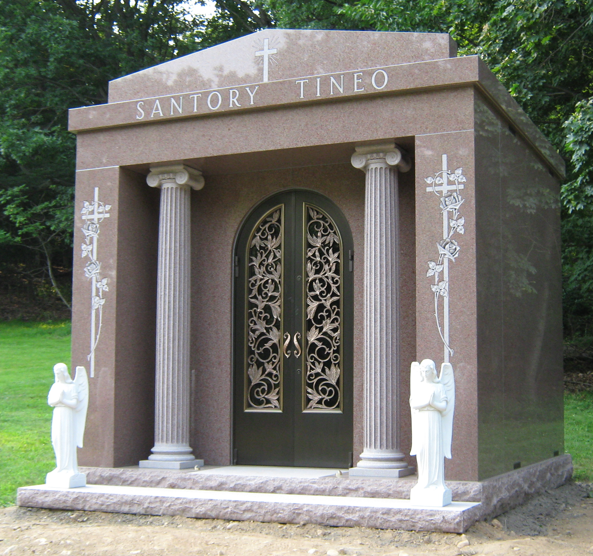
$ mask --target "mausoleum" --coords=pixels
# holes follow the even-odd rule
[[[455,44],[446,34],[322,31],[266,30],[111,81],[108,104],[70,110],[70,130],[77,135],[76,206],[73,331],[73,365],[87,366],[91,392],[81,465],[110,468],[137,466],[159,470],[240,465],[351,469],[350,476],[398,478],[412,471],[409,389],[410,363],[427,358],[454,366],[456,390],[452,459],[446,463],[446,480],[479,482],[536,465],[543,484],[561,483],[570,473],[570,459],[563,455],[563,414],[559,186],[565,170],[560,157],[478,56],[457,57]]]

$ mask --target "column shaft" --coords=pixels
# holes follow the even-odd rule
[[[190,187],[166,183],[162,185],[159,229],[157,299],[156,377],[155,426],[155,445],[149,460],[194,460],[189,444],[189,342],[190,244]]]
[[[152,169],[146,180],[151,187],[161,187],[158,252],[155,393],[155,444],[148,459],[140,462],[141,467],[185,468],[203,464],[202,460],[196,460],[189,445],[190,405],[190,373],[189,364],[190,348],[190,275],[191,253],[191,188],[200,189],[204,183],[201,173],[193,169],[178,165]]]
[[[365,213],[365,296],[364,319],[365,361],[364,449],[356,469],[351,470],[351,474],[372,474],[377,470],[401,476],[410,472],[399,447],[400,436],[398,420],[399,404],[399,312],[399,270],[398,259],[399,251],[398,174],[397,165],[409,168],[401,152],[392,145],[379,145],[375,147],[357,148],[357,152],[352,158],[352,164],[366,172]]]

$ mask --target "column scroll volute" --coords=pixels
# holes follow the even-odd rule
[[[147,184],[151,187],[155,187],[160,188],[164,186],[185,186],[190,187],[195,190],[199,190],[203,188],[205,181],[200,171],[185,165],[171,165],[167,166],[154,166],[150,168],[150,172],[146,178]]]
[[[393,143],[388,143],[360,146],[355,147],[355,152],[350,159],[353,166],[366,172],[368,168],[376,166],[385,167],[397,167],[400,172],[406,172],[411,168],[411,164],[408,154]]]

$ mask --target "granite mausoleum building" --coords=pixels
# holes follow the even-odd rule
[[[71,110],[70,130],[77,134],[77,158],[73,335],[73,364],[88,367],[91,396],[81,465],[101,467],[141,466],[167,468],[236,464],[352,468],[351,475],[403,476],[412,468],[409,393],[410,362],[428,358],[453,364],[457,390],[452,457],[446,464],[447,480],[480,481],[537,463],[552,468],[563,453],[563,414],[559,191],[564,162],[478,57],[458,57],[450,36],[434,34],[266,30],[110,82],[108,104]]]

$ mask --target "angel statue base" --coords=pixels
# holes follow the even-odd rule
[[[46,475],[46,485],[51,487],[63,489],[82,487],[86,486],[86,474],[80,473],[70,474],[54,470]]]
[[[455,387],[453,369],[450,363],[442,363],[440,376],[437,376],[435,364],[432,360],[425,359],[420,363],[414,362],[411,366],[411,391],[410,402],[412,417],[412,446],[411,455],[417,456],[418,482],[412,489],[410,497],[411,504],[442,507],[452,502],[451,490],[445,485],[444,474],[444,458],[451,458],[452,431],[455,400]]]
[[[52,386],[48,395],[48,405],[54,407],[52,420],[51,437],[52,443],[56,457],[56,469],[46,475],[46,484],[53,487],[62,488],[82,487],[86,485],[86,475],[79,472],[77,461],[77,446],[82,448],[88,401],[89,384],[86,369],[81,366],[76,367],[76,375],[74,381],[70,377],[66,364],[59,363],[54,366],[55,382]]]

